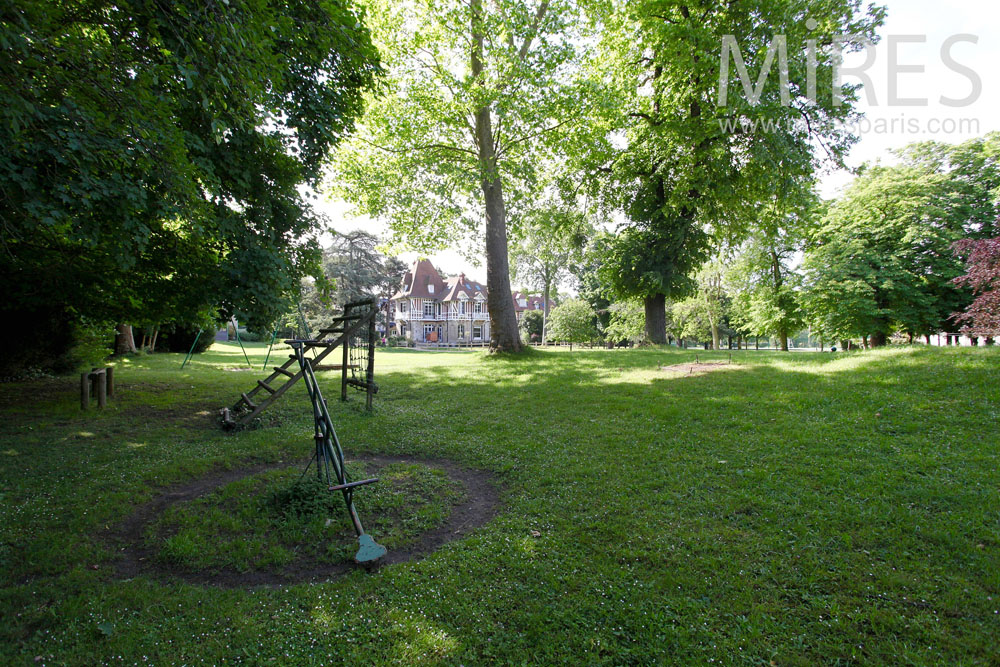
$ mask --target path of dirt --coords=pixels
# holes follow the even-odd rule
[[[228,483],[269,470],[306,465],[302,462],[259,465],[214,473],[182,485],[170,487],[140,507],[121,523],[107,531],[101,536],[119,555],[115,568],[115,576],[122,580],[144,575],[164,581],[181,580],[197,584],[233,588],[282,585],[330,580],[358,568],[354,563],[329,564],[310,558],[301,558],[278,572],[261,570],[244,572],[228,569],[213,572],[193,573],[157,563],[152,550],[143,543],[144,529],[173,504],[189,501],[207,494]],[[375,567],[407,561],[427,555],[446,543],[463,537],[495,516],[499,509],[499,494],[492,475],[484,471],[468,468],[447,460],[381,456],[359,456],[349,460],[364,463],[374,471],[393,463],[417,463],[444,470],[450,478],[463,484],[466,500],[453,507],[446,523],[424,534],[411,546],[391,551]]]
[[[733,367],[731,363],[719,361],[721,362],[705,362],[685,363],[668,366],[662,366],[658,368],[663,371],[671,371],[691,375],[697,375]]]

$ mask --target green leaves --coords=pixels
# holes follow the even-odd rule
[[[470,49],[472,10],[468,3],[423,1],[407,5],[385,1],[370,5],[374,42],[380,46],[388,73],[379,94],[368,97],[365,121],[356,137],[349,141],[336,153],[329,182],[333,195],[354,204],[359,211],[388,222],[399,245],[430,251],[456,241],[455,237],[479,233],[483,217],[482,180],[495,171],[502,178],[510,225],[515,231],[545,185],[544,166],[561,152],[560,143],[584,128],[580,106],[587,104],[579,89],[584,48],[577,40],[585,24],[576,20],[583,12],[577,3],[547,4],[543,19],[535,21],[540,4],[505,1],[485,4],[476,23],[485,36],[482,72],[474,74]],[[475,113],[486,107],[492,121],[495,159],[482,162],[475,130]]]
[[[971,229],[969,211],[953,204],[964,188],[962,171],[950,169],[946,160],[929,160],[920,145],[901,150],[905,163],[892,167],[870,166],[830,208],[812,240],[804,261],[806,279],[805,304],[816,327],[832,338],[850,338],[872,334],[885,335],[896,330],[916,336],[949,329],[948,317],[969,299],[951,283],[961,272],[960,262],[952,255],[951,245]],[[951,148],[938,145],[935,152],[946,156]]]
[[[600,338],[600,334],[594,324],[595,313],[588,303],[580,299],[572,299],[565,302],[551,311],[548,336],[551,340],[574,343],[580,343],[591,342]]]
[[[602,166],[609,177],[603,194],[609,204],[626,212],[629,222],[615,243],[606,275],[621,296],[682,295],[690,286],[687,276],[705,259],[710,241],[735,243],[760,230],[760,208],[775,196],[809,189],[813,170],[820,161],[838,163],[855,138],[836,129],[839,122],[853,117],[851,102],[837,106],[830,95],[805,103],[808,74],[804,55],[795,53],[809,38],[827,42],[840,33],[872,35],[883,19],[881,9],[860,10],[856,2],[838,0],[823,7],[827,22],[809,32],[802,17],[818,8],[806,0],[756,0],[710,4],[696,9],[687,2],[652,0],[616,4],[617,11],[601,36],[603,71],[620,101],[619,108],[609,110],[622,145]],[[755,80],[775,34],[786,34],[790,55],[789,85],[796,91],[791,102],[777,72],[766,78],[758,98],[737,94],[740,84],[733,67],[727,80],[719,64],[723,39],[734,39]],[[829,52],[819,54],[816,72],[821,90],[831,90],[834,63]],[[718,96],[720,86],[736,87],[725,103]],[[824,146],[823,154],[815,154],[817,144]]]
[[[284,309],[284,297],[305,273],[318,272],[317,219],[297,189],[302,182],[315,180],[328,149],[349,133],[379,72],[378,57],[356,9],[346,2],[285,3],[233,0],[223,4],[188,1],[162,4],[140,2],[102,3],[83,9],[49,1],[20,3],[16,21],[0,22],[0,38],[13,46],[17,56],[0,63],[0,77],[8,83],[0,91],[0,185],[5,193],[0,212],[5,222],[0,237],[8,251],[0,261],[0,274],[11,286],[11,306],[71,304],[92,318],[121,320],[196,319],[208,307],[261,324]]]

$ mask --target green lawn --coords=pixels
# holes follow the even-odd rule
[[[255,384],[236,345],[218,344],[181,371],[179,355],[141,356],[118,365],[119,396],[104,413],[81,413],[73,378],[0,385],[0,663],[5,664],[558,664],[999,664],[1000,645],[1000,349],[888,349],[863,354],[734,352],[732,368],[691,377],[657,368],[693,360],[696,351],[537,351],[518,359],[488,358],[478,351],[421,352],[401,349],[378,352],[376,410],[368,415],[361,393],[330,404],[346,452],[443,458],[494,472],[503,506],[491,523],[421,560],[352,573],[328,583],[242,590],[113,577],[115,557],[100,535],[166,485],[184,483],[216,469],[309,457],[313,429],[304,388],[297,386],[270,412],[270,427],[228,435],[214,426],[214,412]],[[265,345],[248,346],[260,369]],[[327,394],[335,398],[340,385],[330,376]],[[699,351],[702,360],[730,357]]]

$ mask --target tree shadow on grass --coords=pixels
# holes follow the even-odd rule
[[[141,580],[111,585],[102,569],[112,557],[86,539],[96,528],[129,512],[149,490],[123,477],[123,470],[160,471],[164,483],[198,476],[198,467],[184,468],[184,456],[238,465],[263,452],[272,460],[309,451],[311,426],[304,390],[288,396],[281,407],[295,417],[281,427],[176,444],[177,430],[153,429],[148,448],[117,455],[125,435],[71,447],[57,443],[65,428],[45,425],[34,456],[4,470],[8,497],[16,497],[16,512],[9,512],[5,565],[15,578],[43,573],[51,579],[7,588],[3,605],[22,608],[27,619],[50,618],[49,646],[119,652],[157,640],[183,645],[199,623],[224,628],[232,643],[263,647],[274,654],[305,649],[307,632],[346,661],[377,662],[424,641],[433,663],[431,635],[447,640],[439,659],[472,663],[532,656],[537,662],[687,662],[738,657],[760,662],[895,661],[903,644],[912,662],[989,662],[994,654],[998,499],[997,431],[982,426],[999,407],[995,354],[895,350],[857,355],[733,355],[738,371],[691,377],[667,377],[656,368],[667,363],[724,359],[725,351],[541,351],[527,359],[415,353],[387,353],[374,414],[330,401],[346,451],[449,459],[495,472],[504,483],[504,511],[486,526],[421,561],[272,596],[225,594]],[[98,650],[84,619],[117,614],[123,619]],[[238,386],[217,374],[210,382],[221,396]],[[22,618],[10,632],[32,637],[31,622]],[[206,644],[204,658],[221,661],[225,650]],[[119,610],[136,607],[144,614],[126,618]],[[95,459],[97,447],[115,454]],[[172,377],[152,369],[156,382]]]

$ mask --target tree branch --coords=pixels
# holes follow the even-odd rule
[[[537,10],[533,21],[518,53],[518,59],[523,61],[526,58],[531,46],[531,44],[537,34],[538,30],[550,4],[550,0],[543,0]]]
[[[380,145],[363,138],[359,137],[360,141],[370,146],[390,153],[399,154],[409,153],[414,151],[433,150],[443,150],[450,151],[472,155],[474,157],[478,157],[476,152],[470,149],[447,145],[448,144],[433,143],[411,146],[404,149],[398,149]]]
[[[504,153],[513,145],[527,141],[555,130],[571,121],[571,119],[566,119],[549,127],[511,141],[506,144],[502,151],[498,151],[497,155]]]

